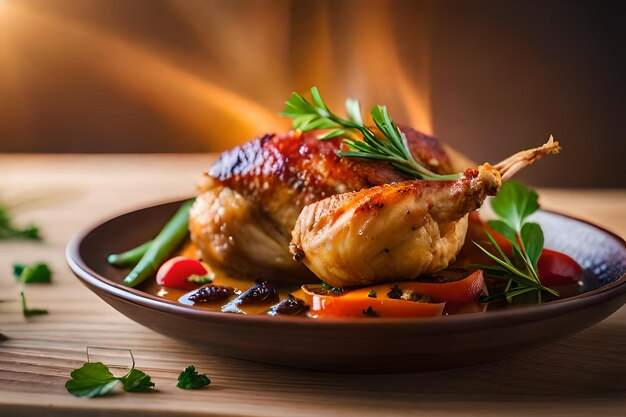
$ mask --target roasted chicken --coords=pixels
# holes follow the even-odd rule
[[[319,278],[333,286],[354,286],[415,277],[423,273],[443,270],[454,260],[465,240],[468,213],[478,208],[488,195],[496,195],[501,181],[547,153],[559,151],[558,143],[551,140],[542,147],[519,153],[494,166],[485,164],[475,169],[467,169],[459,180],[433,181],[415,180],[385,162],[338,156],[337,152],[345,146],[339,139],[319,141],[319,132],[292,131],[278,135],[267,135],[225,152],[205,174],[198,185],[199,194],[190,211],[191,238],[206,260],[240,276],[294,283]],[[453,174],[455,170],[447,154],[437,140],[408,128],[402,128],[412,156],[435,174]]]
[[[411,178],[386,163],[356,158],[340,158],[336,153],[343,146],[338,138],[320,142],[316,131],[303,133],[293,131],[283,134],[262,136],[224,153],[203,176],[198,185],[199,194],[190,212],[190,225],[191,237],[207,261],[217,264],[234,274],[256,278],[293,282],[314,278],[313,274],[303,265],[293,260],[288,247],[297,218],[304,207],[331,196],[381,185],[406,181]],[[437,140],[409,128],[402,128],[413,156],[435,173],[444,174],[454,173],[451,162],[443,148]]]
[[[337,287],[365,285],[388,281],[414,278],[422,274],[435,272],[445,269],[454,260],[464,243],[468,225],[467,215],[481,206],[486,197],[495,195],[499,189],[502,181],[547,153],[559,152],[559,144],[551,140],[540,148],[520,152],[494,166],[485,164],[475,169],[467,169],[461,178],[455,181],[430,181],[416,180],[378,186],[330,197],[305,207],[299,217],[293,232],[291,249],[295,259],[302,262],[319,277],[329,284]]]

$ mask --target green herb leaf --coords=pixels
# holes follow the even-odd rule
[[[532,266],[536,268],[544,246],[544,235],[540,226],[536,223],[529,222],[524,224],[521,229],[520,236],[529,259]]]
[[[355,157],[387,161],[393,166],[415,178],[433,180],[454,180],[460,178],[463,174],[441,175],[434,173],[414,158],[410,150],[405,136],[390,117],[385,106],[376,106],[372,109],[370,114],[374,122],[382,133],[382,135],[364,126],[358,101],[353,99],[346,100],[346,109],[349,119],[345,119],[332,112],[324,102],[317,88],[312,86],[311,91],[312,104],[300,95],[294,92],[285,104],[285,109],[280,115],[293,118],[293,128],[305,131],[316,129],[333,129],[321,136],[321,140],[340,137],[349,150],[336,153],[341,157]]]
[[[28,317],[36,315],[43,315],[48,314],[48,311],[44,309],[29,308],[27,307],[24,293],[23,291],[20,293],[21,299],[22,310],[24,317]]]
[[[507,181],[502,186],[497,196],[490,202],[495,213],[514,230],[519,232],[525,219],[538,210],[538,194],[516,181]]]
[[[17,239],[21,238],[38,240],[40,239],[39,230],[35,225],[29,225],[22,229],[15,227],[12,223],[9,211],[6,207],[0,206],[0,240]]]
[[[120,379],[123,385],[123,389],[128,392],[145,392],[152,391],[155,385],[151,380],[151,377],[145,373],[133,367],[128,374]]]
[[[198,389],[207,386],[211,383],[210,379],[204,374],[200,374],[195,370],[195,366],[189,365],[186,369],[181,372],[178,378],[177,387],[184,389]]]
[[[199,284],[205,284],[212,283],[215,277],[213,273],[207,273],[209,274],[201,275],[192,275],[187,278],[187,281],[192,283]]]
[[[106,365],[101,362],[87,362],[83,364],[81,368],[75,369],[71,374],[71,379],[66,382],[65,386],[69,393],[77,397],[85,397],[89,398],[106,395],[112,391],[120,382],[124,391],[131,392],[145,392],[152,391],[155,385],[150,376],[143,372],[135,368],[135,362],[131,351],[129,350],[132,360],[132,366],[128,373],[122,377],[117,377],[112,374]],[[87,349],[87,358],[89,361],[89,346]]]
[[[77,397],[85,397],[89,398],[106,395],[112,391],[114,387],[120,383],[120,379],[114,376],[104,364],[100,362],[92,363],[87,362],[80,368],[71,372],[71,379],[66,382],[65,386],[69,393]]]
[[[17,278],[19,279],[23,271],[26,267],[26,265],[25,264],[15,263],[13,265],[13,275]]]
[[[51,283],[51,272],[47,264],[39,262],[29,266],[22,264],[13,264],[13,273],[21,282],[25,284],[42,283]]]
[[[488,226],[492,228],[493,230],[507,238],[510,242],[514,242],[517,246],[516,238],[516,234],[515,230],[510,227],[509,224],[502,220],[492,220],[487,222]]]
[[[537,269],[537,262],[543,250],[544,242],[544,236],[541,228],[537,223],[527,222],[527,218],[538,209],[538,194],[518,182],[509,181],[504,183],[499,193],[492,201],[492,207],[494,211],[500,218],[487,224],[511,243],[513,255],[511,259],[507,256],[490,233],[486,231],[487,236],[498,254],[493,254],[479,244],[474,242],[477,247],[491,258],[498,265],[482,267],[486,273],[493,276],[508,279],[504,293],[493,295],[490,299],[501,299],[500,294],[510,303],[515,297],[527,301],[532,300],[541,303],[543,291],[558,297],[558,292],[542,285]]]
[[[370,290],[368,294],[368,297],[372,298],[376,298],[377,296],[376,292],[374,290]]]

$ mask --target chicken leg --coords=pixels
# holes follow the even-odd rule
[[[378,186],[332,196],[304,207],[292,232],[291,252],[295,260],[303,263],[319,278],[331,285],[339,287],[365,285],[394,280],[414,278],[422,274],[443,270],[454,260],[464,243],[467,230],[467,215],[481,206],[487,196],[493,196],[499,191],[502,181],[549,153],[559,153],[559,144],[551,138],[547,143],[540,147],[520,152],[493,166],[486,163],[476,169],[467,169],[459,180],[447,181],[432,181],[416,180]]]

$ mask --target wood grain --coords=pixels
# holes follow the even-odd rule
[[[337,375],[290,370],[212,356],[143,328],[110,308],[80,284],[65,265],[64,248],[72,234],[105,217],[137,207],[193,194],[193,182],[214,157],[208,155],[94,156],[88,155],[40,156],[0,155],[0,201],[16,205],[18,223],[33,222],[41,225],[45,239],[42,243],[14,242],[0,244],[0,331],[10,339],[0,343],[0,416],[65,416],[84,415],[105,416],[227,415],[275,416],[418,415],[523,416],[532,415],[624,415],[626,400],[626,312],[624,308],[595,327],[543,349],[499,362],[462,369],[418,374],[372,376]],[[63,387],[71,371],[85,361],[85,346],[131,347],[138,367],[153,376],[158,392],[147,394],[118,394],[91,400],[72,398]],[[595,221],[621,235],[626,235],[626,190],[542,190],[543,206]],[[11,275],[12,262],[48,261],[54,271],[54,284],[26,287],[30,307],[49,308],[50,315],[23,319],[17,300],[20,288]],[[214,383],[207,389],[187,392],[174,387],[177,374],[190,363],[209,375]],[[130,360],[122,352],[98,351],[97,358],[121,370]]]

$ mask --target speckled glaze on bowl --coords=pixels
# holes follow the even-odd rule
[[[181,202],[172,202],[126,213],[80,233],[67,246],[67,257],[70,267],[79,279],[107,303],[126,316],[151,329],[173,338],[203,347],[206,351],[229,357],[298,368],[338,372],[379,373],[408,372],[457,367],[496,360],[570,336],[604,319],[621,307],[626,300],[626,244],[622,238],[589,223],[556,213],[541,211],[533,219],[541,224],[546,236],[546,247],[567,253],[582,265],[586,274],[585,293],[574,297],[540,305],[506,309],[499,311],[422,319],[344,319],[328,321],[294,317],[255,316],[212,312],[178,304],[121,284],[124,272],[107,265],[106,256],[152,238],[176,210]]]

